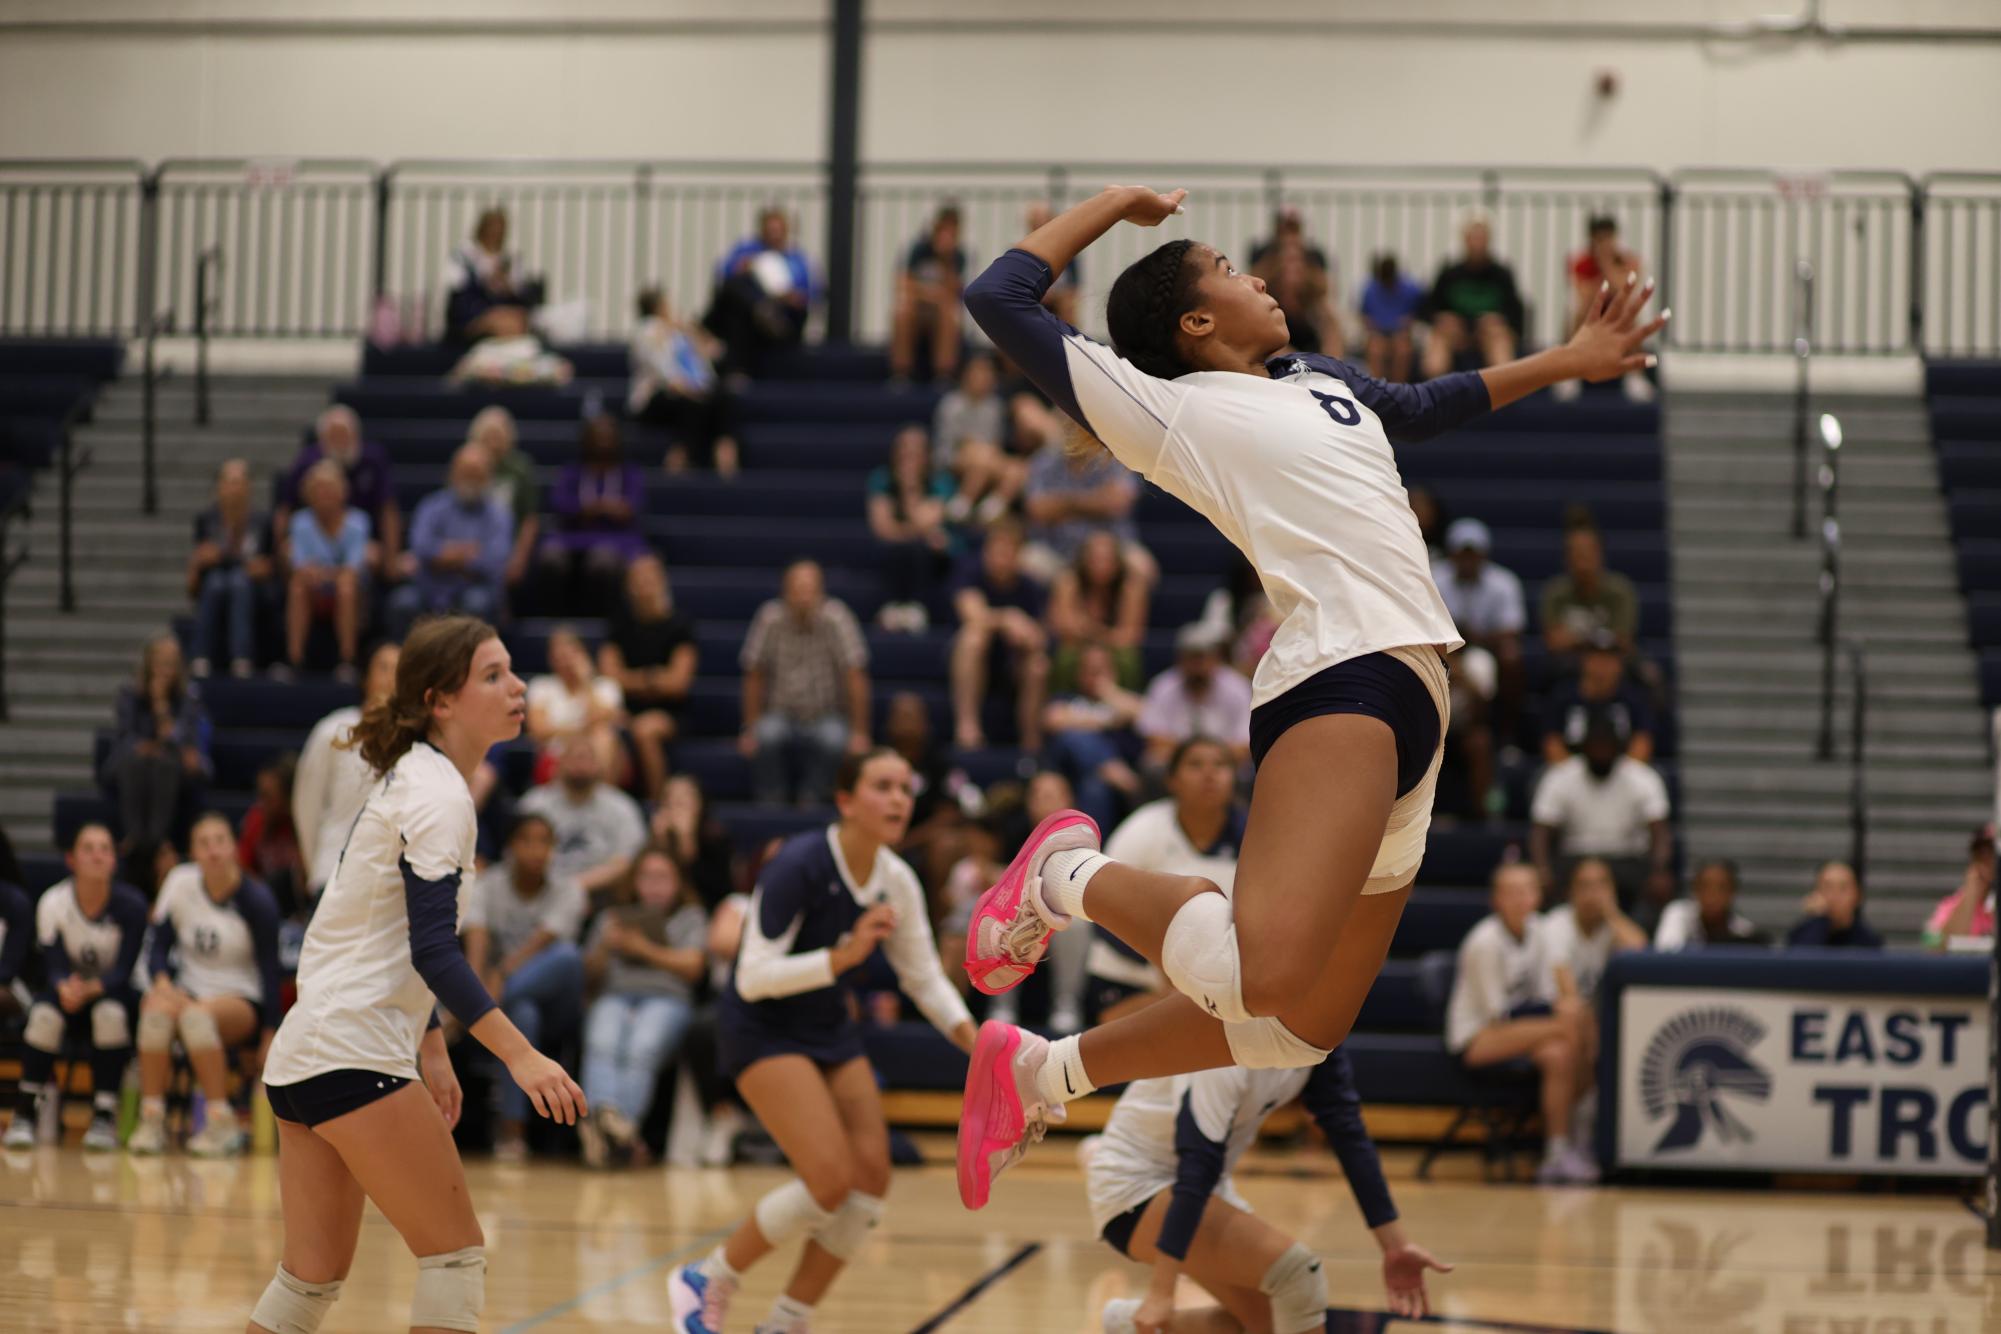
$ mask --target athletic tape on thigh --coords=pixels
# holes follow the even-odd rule
[[[1329,1049],[1321,1049],[1301,1039],[1275,1017],[1261,1017],[1224,1025],[1226,1041],[1238,1065],[1252,1069],[1309,1068],[1321,1063],[1331,1054]]]
[[[1175,987],[1225,1023],[1241,1022],[1251,1017],[1243,1005],[1239,945],[1231,901],[1220,893],[1201,892],[1187,901],[1171,921],[1162,942],[1161,968]]]
[[[60,1052],[65,1026],[64,1018],[56,1006],[45,1002],[38,1002],[31,1005],[24,1030],[24,1039],[28,1045],[43,1053],[55,1054]]]
[[[177,1021],[174,1016],[156,1011],[141,1012],[138,1029],[138,1047],[140,1051],[151,1053],[165,1052],[170,1050],[178,1029]]]
[[[276,1334],[314,1334],[339,1295],[342,1287],[340,1280],[317,1285],[306,1283],[290,1273],[281,1264],[251,1313],[252,1322]]]
[[[802,1180],[795,1178],[761,1197],[754,1208],[753,1215],[759,1231],[772,1246],[778,1247],[801,1235],[818,1231],[832,1220],[834,1213],[818,1204]]]
[[[834,1213],[830,1222],[813,1233],[813,1239],[832,1256],[843,1261],[850,1259],[870,1231],[879,1224],[886,1207],[884,1199],[852,1190]]]
[[[1303,1334],[1324,1329],[1326,1324],[1327,1292],[1326,1278],[1319,1258],[1299,1243],[1295,1243],[1267,1270],[1258,1287],[1270,1299],[1273,1334]]]
[[[484,1279],[486,1260],[483,1246],[472,1246],[448,1253],[418,1258],[419,1272],[411,1308],[412,1327],[433,1327],[477,1334],[484,1305]]]
[[[191,1005],[184,1009],[179,1017],[178,1028],[183,1045],[189,1053],[221,1048],[222,1044],[219,1028],[212,1014],[197,1006]]]
[[[91,1007],[92,1040],[95,1047],[108,1050],[129,1046],[132,1040],[131,1021],[126,1007],[119,1001],[106,998],[97,1000]]]

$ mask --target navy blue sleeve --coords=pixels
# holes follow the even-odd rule
[[[789,842],[758,877],[759,930],[766,939],[775,940],[784,935],[803,915],[817,882],[810,874],[800,846]]]
[[[417,875],[406,858],[399,858],[399,866],[404,880],[413,966],[440,1003],[468,1029],[495,1006],[495,1001],[465,959],[457,936],[456,907],[461,875],[458,871],[438,880],[427,880]]]
[[[262,996],[260,1007],[262,1028],[275,1031],[280,1020],[281,971],[279,961],[279,915],[275,899],[268,887],[256,880],[247,880],[238,891],[237,901],[250,930]]]
[[[1096,433],[1079,406],[1069,372],[1063,340],[1078,331],[1049,312],[1041,303],[1054,278],[1048,265],[1037,256],[1015,247],[994,261],[963,292],[966,311],[1001,351],[1021,368],[1035,386],[1061,410]]]
[[[177,931],[170,915],[151,924],[147,954],[149,972],[153,978],[167,977],[172,979],[175,975],[171,955],[177,941]]]
[[[1394,1221],[1398,1216],[1384,1176],[1378,1152],[1363,1123],[1360,1100],[1351,1065],[1344,1052],[1337,1048],[1310,1076],[1302,1094],[1302,1102],[1327,1139],[1340,1164],[1370,1229]]]
[[[1208,1139],[1198,1124],[1189,1095],[1184,1094],[1176,1122],[1175,1142],[1177,1165],[1171,1201],[1156,1244],[1158,1251],[1184,1262],[1203,1212],[1223,1174],[1225,1163],[1225,1144]]]
[[[0,986],[8,985],[19,976],[34,934],[33,908],[26,894],[13,884],[0,883],[0,916],[6,927],[4,941],[0,941]]]
[[[120,928],[121,936],[119,951],[111,967],[98,978],[107,994],[123,991],[129,986],[132,973],[138,962],[148,924],[147,902],[136,890],[121,886],[113,887],[109,912]]]
[[[1337,359],[1316,353],[1293,356],[1290,360],[1306,362],[1312,369],[1342,380],[1355,393],[1357,400],[1377,415],[1392,443],[1417,443],[1491,411],[1491,399],[1484,381],[1478,372],[1455,372],[1417,385],[1392,383],[1373,378],[1360,369]]]
[[[434,1005],[426,1025],[426,1034],[442,1027],[442,1021],[438,1011]]]

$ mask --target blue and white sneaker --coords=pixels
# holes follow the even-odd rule
[[[668,1293],[675,1334],[721,1334],[730,1302],[736,1290],[735,1282],[712,1278],[703,1273],[698,1264],[688,1264],[675,1269],[668,1279]]]

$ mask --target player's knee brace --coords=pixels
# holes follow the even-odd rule
[[[64,1017],[55,1005],[44,1002],[37,1002],[30,1006],[24,1030],[24,1039],[29,1046],[43,1053],[55,1054],[60,1052],[65,1028]]]
[[[1225,1038],[1237,1065],[1251,1069],[1310,1068],[1324,1062],[1331,1052],[1302,1040],[1275,1017],[1260,1017],[1224,1025]]]
[[[183,1046],[190,1054],[200,1051],[219,1049],[222,1045],[221,1033],[212,1014],[196,1006],[189,1006],[182,1011],[178,1020],[178,1030]]]
[[[411,1307],[411,1326],[477,1333],[484,1305],[486,1258],[483,1246],[472,1246],[448,1253],[418,1258],[419,1272]]]
[[[1161,968],[1175,987],[1225,1023],[1236,1023],[1252,1018],[1243,1005],[1238,940],[1231,901],[1220,893],[1202,892],[1189,899],[1170,922],[1162,943]]]
[[[120,1002],[106,998],[96,1001],[91,1008],[92,1044],[101,1051],[129,1046],[132,1040],[130,1017],[125,1006]]]
[[[137,1047],[143,1053],[164,1053],[170,1050],[178,1029],[177,1021],[174,1016],[158,1012],[142,1012],[139,1021]]]
[[[1273,1263],[1260,1282],[1259,1290],[1270,1298],[1273,1334],[1301,1334],[1324,1329],[1327,1317],[1327,1284],[1321,1260],[1302,1245],[1295,1243]]]
[[[865,1238],[868,1232],[878,1225],[886,1207],[883,1199],[857,1191],[851,1191],[833,1215],[831,1221],[813,1233],[813,1240],[832,1256],[843,1261],[849,1260]]]
[[[342,1285],[339,1280],[320,1284],[307,1283],[293,1275],[280,1264],[273,1279],[256,1304],[251,1315],[252,1322],[274,1334],[314,1334],[339,1295]]]
[[[834,1219],[834,1212],[821,1206],[814,1198],[803,1181],[796,1178],[764,1196],[756,1203],[753,1214],[758,1230],[773,1247],[778,1247],[803,1234],[814,1233],[827,1226]]]

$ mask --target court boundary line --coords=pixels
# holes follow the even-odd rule
[[[679,1249],[656,1256],[624,1273],[602,1281],[542,1311],[504,1327],[498,1334],[521,1334],[571,1312],[590,1301],[613,1292],[635,1280],[656,1272],[685,1258],[727,1235],[728,1229],[717,1229],[702,1235]]]
[[[973,1302],[987,1290],[1039,1253],[1043,1248],[1042,1243],[1027,1243],[999,1265],[984,1273],[943,1308],[911,1330],[909,1334],[930,1334],[941,1327]]]

